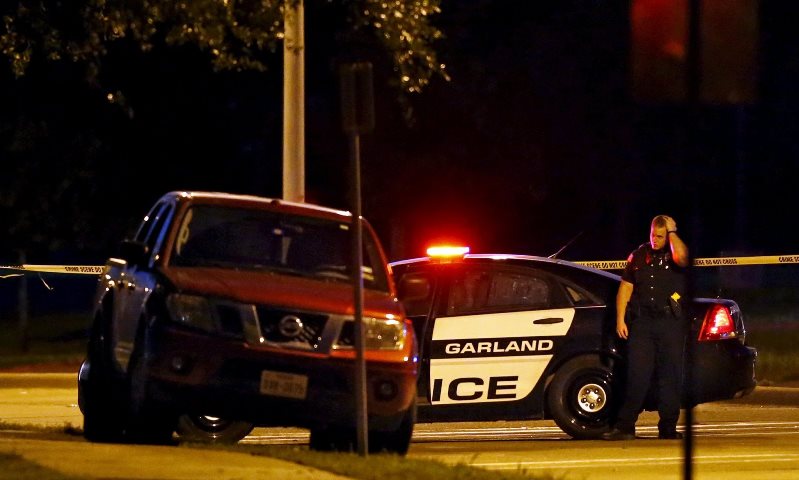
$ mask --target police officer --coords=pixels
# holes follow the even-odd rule
[[[676,222],[670,216],[658,215],[652,221],[650,227],[650,240],[631,253],[623,273],[616,300],[616,331],[619,337],[628,340],[627,379],[626,394],[614,427],[601,436],[607,440],[630,440],[635,438],[635,424],[642,407],[654,373],[658,386],[659,439],[679,439],[683,437],[676,429],[680,409],[683,355],[686,327],[682,313],[682,306],[686,292],[686,275],[689,262],[687,247],[677,234]]]

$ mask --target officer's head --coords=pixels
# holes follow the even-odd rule
[[[650,244],[652,249],[659,250],[665,247],[667,243],[668,234],[667,231],[667,215],[658,215],[652,220],[650,228]]]

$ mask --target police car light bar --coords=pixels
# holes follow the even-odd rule
[[[466,246],[455,246],[443,245],[441,246],[433,246],[428,248],[426,252],[429,257],[433,258],[446,259],[444,258],[462,257],[469,253],[470,249]]]

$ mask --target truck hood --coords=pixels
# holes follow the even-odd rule
[[[349,284],[274,273],[273,272],[230,270],[215,268],[195,268],[171,267],[162,270],[163,275],[173,284],[177,291],[232,300],[247,303],[347,315],[354,315],[353,287]],[[364,316],[383,316],[388,313],[401,317],[401,307],[395,296],[390,293],[364,289]]]

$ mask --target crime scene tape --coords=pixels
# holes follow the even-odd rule
[[[697,258],[693,260],[693,265],[697,267],[741,266],[752,265],[785,264],[795,264],[799,263],[799,255],[774,255],[772,256],[755,256],[733,257]],[[609,270],[624,269],[626,265],[626,260],[614,260],[612,261],[578,261],[572,262],[579,264],[602,270]]]
[[[105,268],[104,266],[89,265],[41,265],[23,264],[21,265],[0,265],[0,269],[47,273],[87,274],[98,275],[103,273]]]
[[[755,265],[784,264],[799,264],[799,255],[786,255],[758,256],[694,258],[693,265],[699,267],[742,266]],[[4,269],[29,272],[98,275],[104,273],[105,267],[101,265],[41,265],[24,264],[20,265],[0,265],[0,270]],[[627,260],[607,260],[605,261],[573,261],[573,263],[603,270],[620,270],[625,268]],[[0,276],[2,278],[16,276],[16,274]]]

